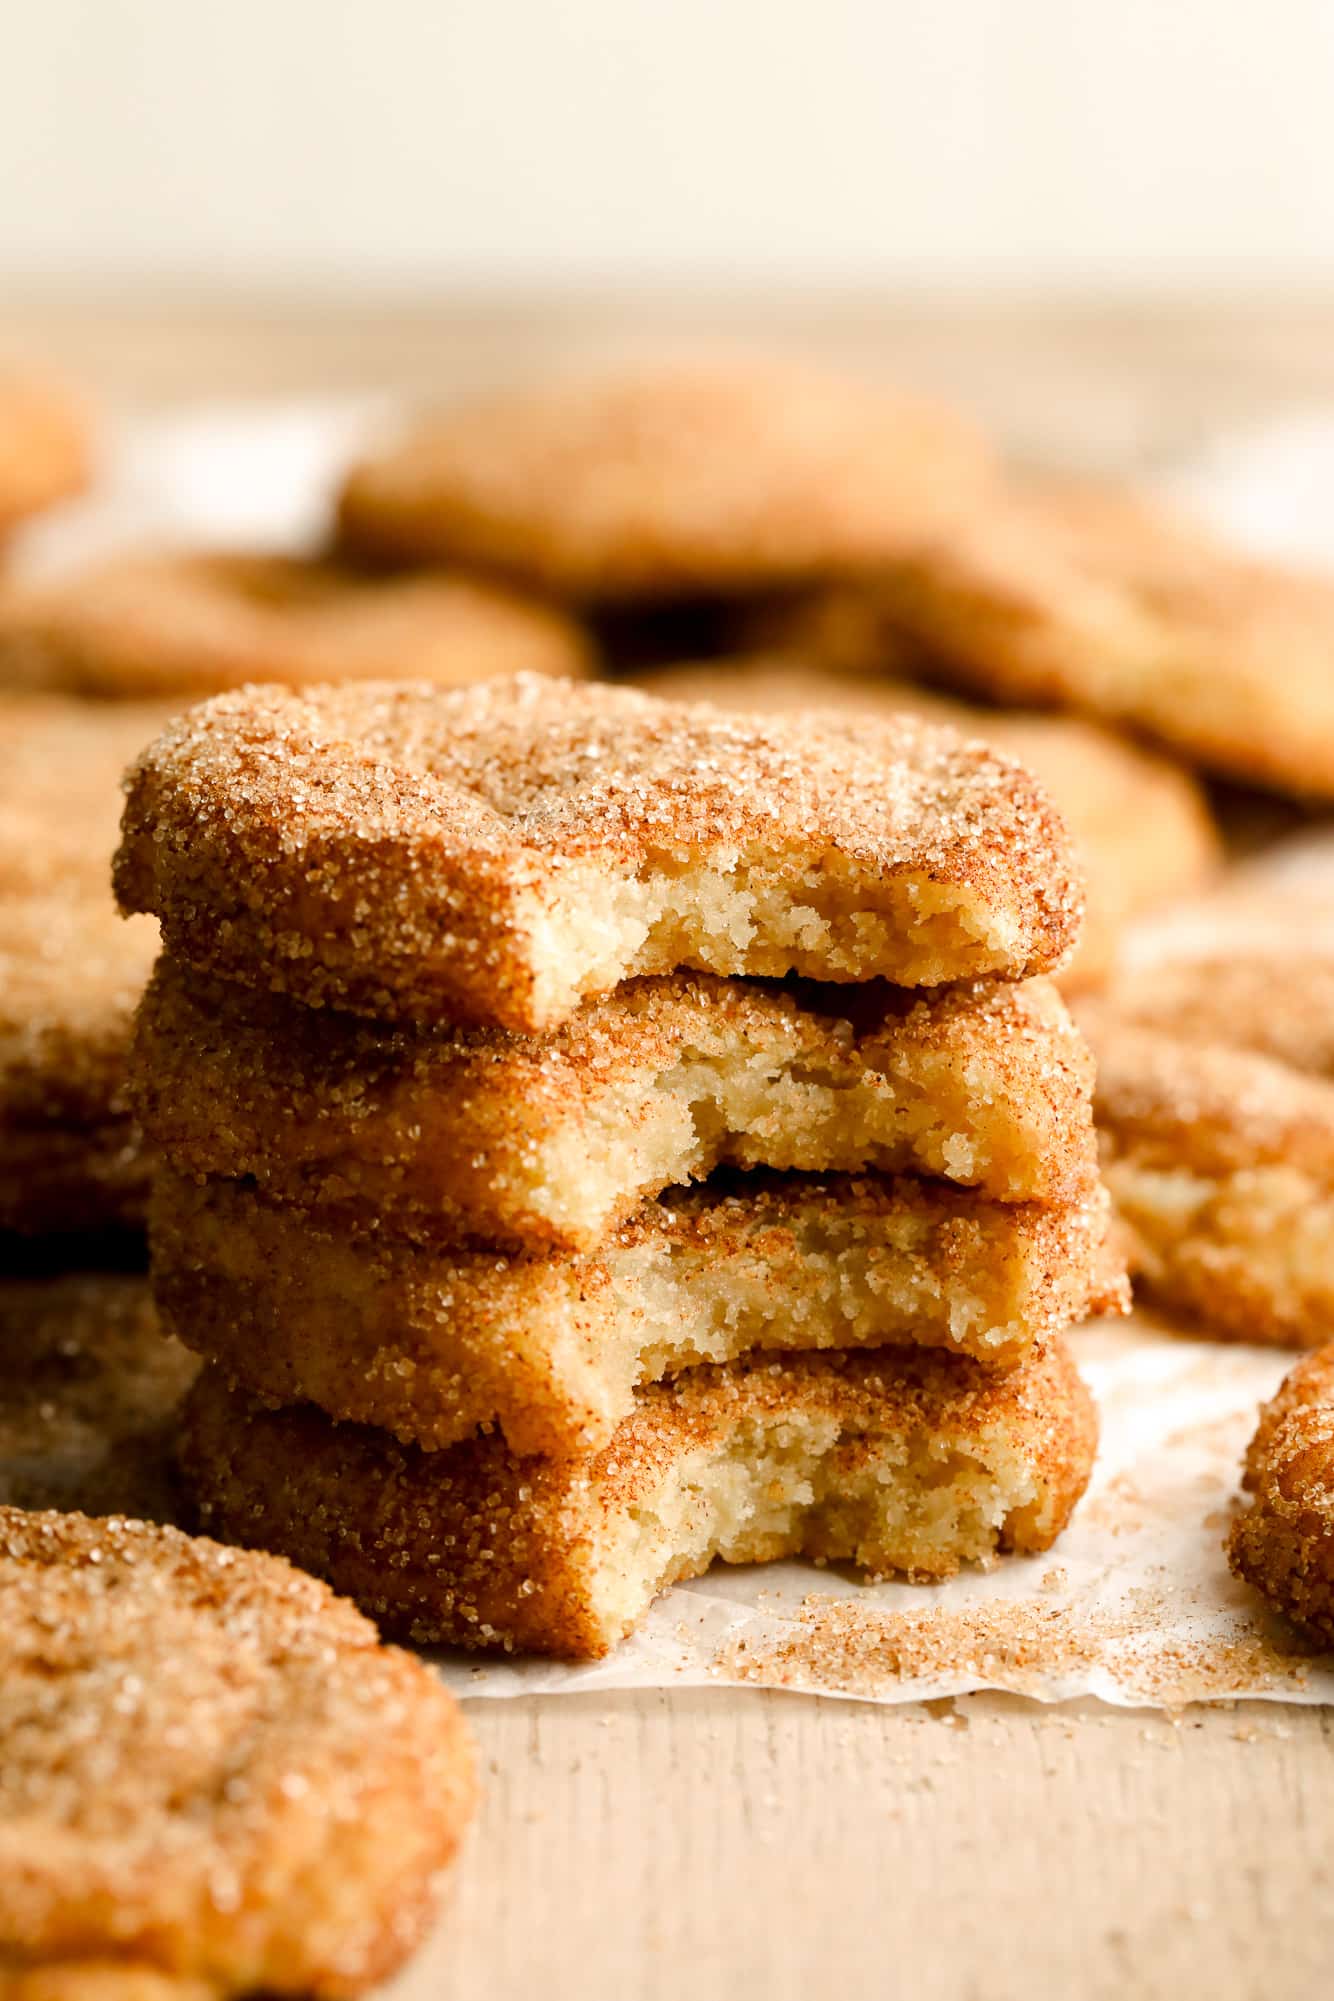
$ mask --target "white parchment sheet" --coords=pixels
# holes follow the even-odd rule
[[[977,1689],[1011,1690],[1051,1702],[1087,1696],[1122,1705],[1249,1697],[1334,1702],[1334,1657],[1313,1657],[1228,1574],[1221,1547],[1258,1404],[1274,1390],[1292,1356],[1184,1338],[1142,1313],[1129,1322],[1084,1328],[1071,1337],[1101,1410],[1102,1440],[1092,1486],[1067,1533],[1048,1556],[1007,1561],[936,1587],[860,1583],[854,1577],[800,1563],[713,1572],[662,1597],[630,1640],[605,1661],[585,1667],[457,1656],[439,1660],[441,1675],[461,1693],[484,1697],[730,1682],[798,1687],[882,1701],[914,1701]],[[295,548],[319,534],[338,467],[391,413],[373,398],[326,403],[212,406],[121,428],[110,442],[100,493],[25,537],[21,560],[42,572],[127,542],[254,541]],[[1229,442],[1160,483],[1254,545],[1334,567],[1334,414]],[[1315,834],[1245,870],[1334,912],[1334,841]],[[1134,944],[1140,957],[1212,946],[1227,927],[1221,902],[1148,925]]]

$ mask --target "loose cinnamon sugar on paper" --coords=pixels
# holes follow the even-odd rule
[[[1301,1663],[1313,1650],[1276,1627],[1272,1633],[1239,1625],[1227,1635],[1187,1642],[1165,1626],[1155,1632],[1151,1608],[1137,1604],[1138,1592],[1122,1616],[1025,1600],[899,1613],[865,1610],[846,1600],[811,1595],[804,1599],[782,1637],[758,1644],[743,1638],[725,1644],[716,1655],[712,1671],[721,1680],[848,1696],[883,1697],[912,1680],[991,1688],[1052,1699],[1064,1677],[1085,1684],[1099,1672],[1114,1683],[1120,1698],[1175,1710],[1191,1702],[1282,1689],[1304,1680]]]
[[[1007,1603],[952,1612],[936,1609],[904,1613],[869,1612],[843,1600],[809,1596],[801,1603],[795,1623],[783,1639],[759,1647],[743,1638],[722,1648],[714,1664],[720,1679],[852,1695],[879,1695],[895,1684],[926,1675],[934,1680],[979,1678],[1023,1692],[1036,1669],[1089,1668],[1097,1652],[1067,1611],[1038,1604]]]

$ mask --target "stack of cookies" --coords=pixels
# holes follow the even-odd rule
[[[1096,1165],[1089,1054],[1046,978],[1075,944],[1081,903],[1064,830],[1027,771],[983,746],[910,716],[736,718],[619,689],[523,678],[450,693],[420,685],[240,691],[173,723],[132,770],[116,884],[124,909],[158,915],[165,947],[140,1015],[133,1070],[137,1109],[165,1164],[153,1200],[153,1281],[165,1319],[208,1359],[187,1411],[182,1464],[203,1520],[228,1538],[285,1552],[412,1638],[594,1657],[618,1641],[663,1587],[710,1564],[800,1554],[930,1579],[1001,1550],[1047,1548],[1084,1490],[1094,1450],[1094,1411],[1060,1336],[1066,1324],[1121,1300]]]

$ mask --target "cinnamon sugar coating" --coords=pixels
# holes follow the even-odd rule
[[[0,1533],[0,1967],[22,1994],[172,1995],[240,1996],[254,1992],[355,1995],[399,1965],[421,1934],[474,1803],[469,1742],[456,1705],[428,1668],[382,1645],[362,1615],[278,1558],[243,1553],[136,1521],[1,1509]]]
[[[542,1039],[493,1030],[391,1029],[192,975],[168,957],[159,963],[140,1011],[131,1063],[133,1104],[152,1142],[176,1169],[192,1176],[252,1177],[277,1198],[343,1212],[364,1228],[431,1238],[591,1251],[647,1197],[729,1165],[809,1172],[926,1172],[1010,1201],[1081,1201],[1097,1180],[1090,1053],[1049,983],[963,985],[926,998],[881,985],[789,989],[699,975],[637,981],[582,1007],[560,1030]]]
[[[734,357],[554,382],[442,411],[353,469],[340,496],[339,527],[343,543],[363,555],[400,562],[455,560],[505,572],[576,598],[623,600],[732,592],[874,567],[919,535],[953,523],[991,483],[991,453],[977,431],[959,414],[883,386],[830,375],[782,358]]]
[[[483,580],[458,575],[378,576],[326,561],[256,553],[172,552],[122,556],[50,582],[0,590],[0,685],[64,690],[113,700],[162,694],[194,699],[253,681],[300,685],[403,676],[452,687],[519,670],[575,677],[590,671],[590,645],[574,621],[554,608]]]
[[[634,690],[519,678],[461,691],[375,684],[290,694],[259,688],[217,698],[170,726],[133,769],[115,878],[123,908],[157,913],[169,950],[198,969],[379,1017],[478,1022],[533,1032],[554,1028],[583,998],[636,975],[692,967],[721,973],[932,985],[989,974],[1015,978],[1059,964],[1076,939],[1083,903],[1064,829],[1036,781],[997,754],[909,718],[733,718],[710,709],[663,704]]]
[[[1312,797],[1334,798],[1334,583],[1247,557],[1127,493],[1057,486],[1020,493],[976,513],[959,531],[933,538],[887,569],[876,585],[893,625],[929,657],[940,676],[1000,700],[1071,708],[1148,733],[1196,764],[1227,777]]]
[[[1036,1342],[1087,1315],[1124,1306],[1124,1278],[1108,1243],[1105,1194],[1075,1206],[1002,1205],[924,1181],[747,1174],[648,1203],[589,1254],[503,1255],[494,1250],[444,1251],[381,1237],[356,1238],[328,1219],[267,1201],[248,1185],[215,1181],[200,1186],[163,1170],[156,1181],[152,1222],[154,1290],[168,1325],[264,1402],[312,1401],[335,1418],[376,1424],[432,1450],[498,1427],[515,1453],[566,1454],[603,1446],[633,1407],[635,1386],[762,1349],[791,1351],[915,1344],[967,1354],[998,1367],[1021,1364]]]
[[[733,711],[787,712],[822,709],[884,716],[905,711],[987,741],[1032,769],[1070,831],[1087,887],[1085,920],[1074,955],[1059,976],[1067,992],[1099,983],[1111,973],[1125,929],[1135,915],[1200,887],[1221,860],[1221,840],[1201,785],[1181,767],[1110,730],[1069,716],[1018,714],[989,709],[929,692],[908,681],[879,678],[824,672],[795,658],[754,656],[656,669],[639,677],[640,686],[670,699],[714,702]]]
[[[0,1280],[0,1502],[27,1507],[57,1507],[168,1520],[178,1507],[170,1466],[176,1408],[198,1369],[195,1357],[159,1325],[145,1276],[130,1272],[72,1272]]]
[[[700,1369],[638,1393],[635,1410],[600,1453],[572,1458],[517,1458],[493,1435],[427,1454],[368,1427],[336,1426],[310,1405],[265,1412],[207,1369],[190,1395],[182,1467],[206,1522],[228,1536],[281,1548],[355,1597],[384,1626],[420,1640],[595,1658],[617,1643],[668,1584],[703,1572],[714,1559],[754,1563],[797,1554],[930,1580],[1006,1549],[1046,1549],[1064,1525],[1087,1482],[1097,1437],[1093,1402],[1060,1342],[1016,1370],[998,1375],[960,1357],[920,1349],[812,1356],[787,1355]]]
[[[87,413],[65,387],[12,366],[0,363],[0,539],[30,515],[80,491],[87,482],[90,469],[90,437]]]
[[[1095,1103],[1105,1180],[1126,1235],[1132,1273],[1147,1293],[1198,1318],[1207,1330],[1226,1337],[1298,1346],[1324,1343],[1334,1317],[1334,1083],[1250,1051],[1120,1022],[1112,1005],[1081,1011],[1099,1064]]]
[[[141,1224],[148,1183],[141,1141],[125,1100],[125,1071],[134,1012],[156,952],[156,926],[142,918],[125,924],[108,901],[51,896],[0,901],[0,1227],[36,1233]]]
[[[1248,1453],[1245,1483],[1252,1493],[1251,1507],[1233,1523],[1228,1542],[1228,1558],[1234,1573],[1255,1587],[1274,1609],[1297,1622],[1322,1643],[1334,1649],[1334,1346],[1327,1345],[1299,1361],[1263,1411]]]

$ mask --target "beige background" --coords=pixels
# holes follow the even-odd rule
[[[9,0],[0,45],[0,277],[113,275],[417,293],[467,287],[697,279],[988,287],[1199,288],[1331,283],[1334,266],[1334,6],[1316,0],[782,0],[228,0]]]

